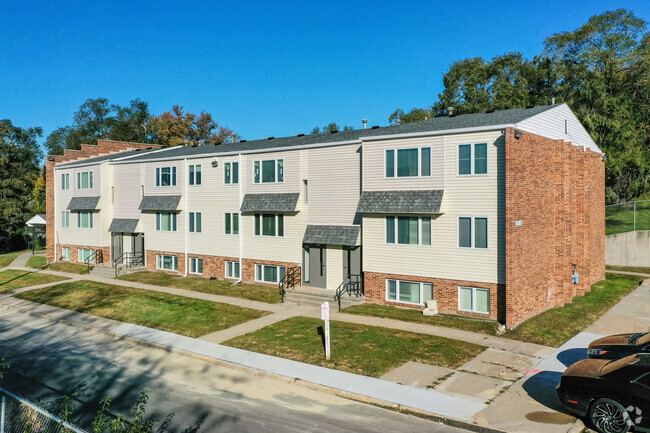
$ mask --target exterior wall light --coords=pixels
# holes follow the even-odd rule
[[[514,132],[514,137],[517,139],[521,138],[523,134],[524,133],[520,130],[516,129]]]
[[[579,284],[579,278],[580,278],[579,274],[577,270],[576,264],[572,264],[573,268],[572,275],[572,284],[577,285]]]
[[[216,168],[218,165],[218,161],[216,157],[215,157],[211,163],[211,166]]]

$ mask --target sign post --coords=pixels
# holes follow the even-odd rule
[[[321,319],[325,321],[324,329],[325,339],[325,351],[326,359],[330,359],[330,338],[329,315],[330,310],[329,307],[329,302],[324,302],[321,306]]]

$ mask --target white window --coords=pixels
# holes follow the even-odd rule
[[[266,183],[283,182],[283,159],[272,160],[254,161],[254,183]]]
[[[238,162],[228,162],[230,163],[225,163],[224,168],[224,184],[239,184],[238,177],[239,173],[238,166]]]
[[[71,251],[69,247],[62,247],[61,258],[63,260],[70,260],[70,255]]]
[[[201,258],[190,258],[190,273],[195,274],[202,274],[203,272],[203,259]]]
[[[240,262],[226,261],[225,264],[225,277],[228,278],[234,279],[236,278],[240,278]]]
[[[276,266],[256,264],[255,267],[255,280],[259,282],[273,283],[277,283],[284,278],[285,274],[285,267],[280,266]]]
[[[166,255],[162,255],[158,254],[160,255],[156,255],[156,263],[157,269],[164,270],[178,271],[178,260],[177,256]]]
[[[233,234],[235,235],[239,234],[239,213],[225,213],[225,234]]]
[[[202,230],[202,216],[200,212],[190,212],[189,215],[189,232],[194,233],[200,233]]]
[[[284,222],[283,215],[279,214],[255,214],[254,221],[255,219],[255,235],[262,236],[284,236]]]
[[[64,228],[69,228],[70,220],[70,212],[68,211],[62,211],[61,214],[61,227]]]
[[[487,143],[477,143],[475,144],[462,144],[458,146],[458,175],[480,175],[488,173],[487,154]]]
[[[69,190],[70,188],[70,184],[69,173],[65,173],[67,174],[61,174],[61,189],[64,190]]]
[[[93,254],[93,250],[91,249],[80,249],[82,248],[78,249],[78,261],[80,262],[84,262]],[[94,263],[94,257],[90,262],[90,263]]]
[[[401,149],[388,149],[385,153],[385,177],[389,178],[398,177],[406,177],[431,176],[431,147],[421,147],[423,148]]]
[[[93,172],[91,171],[88,171],[84,172],[78,172],[77,175],[77,189],[92,189],[93,187]]]
[[[458,217],[458,245],[462,248],[479,248],[484,249],[488,248],[488,218],[484,217]]]
[[[167,186],[176,186],[176,167],[156,167],[156,186],[166,187]]]
[[[490,292],[488,289],[484,289],[471,287],[459,287],[458,302],[458,310],[464,311],[489,314],[490,310]]]
[[[432,221],[430,217],[387,216],[386,219],[386,243],[393,244],[426,245],[431,245],[432,233]]]
[[[201,171],[201,165],[189,165],[189,185],[201,185],[202,180]]]
[[[388,279],[386,282],[386,300],[414,304],[426,304],[427,301],[433,299],[433,285],[430,283],[425,283]]]
[[[93,228],[93,213],[91,212],[78,212],[77,215],[77,227],[80,228]]]
[[[177,231],[177,214],[168,212],[156,212],[156,231]]]

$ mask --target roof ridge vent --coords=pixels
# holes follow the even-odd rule
[[[380,127],[377,125],[373,126],[372,125],[371,129],[377,129]]]
[[[528,109],[535,108],[535,105],[529,105],[524,108]]]
[[[138,148],[133,151],[137,152],[141,150],[142,149]]]
[[[245,139],[241,140],[240,139],[240,143],[243,143],[248,141]]]
[[[299,133],[298,135],[297,133],[297,137],[302,137],[306,134],[303,133]]]
[[[272,140],[276,138],[273,136],[271,136],[266,139],[268,140]]]
[[[339,131],[335,129],[333,130],[331,130],[330,133],[333,134],[338,133]]]

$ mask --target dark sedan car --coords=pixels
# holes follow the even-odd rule
[[[565,371],[557,388],[559,400],[566,409],[580,416],[586,416],[596,430],[603,433],[627,433],[633,425],[639,431],[650,431],[650,354],[636,354],[617,360],[591,359],[582,360],[572,365]]]
[[[589,345],[587,353],[588,357],[594,359],[617,359],[638,353],[650,353],[650,333],[636,333],[612,335],[595,340]]]

